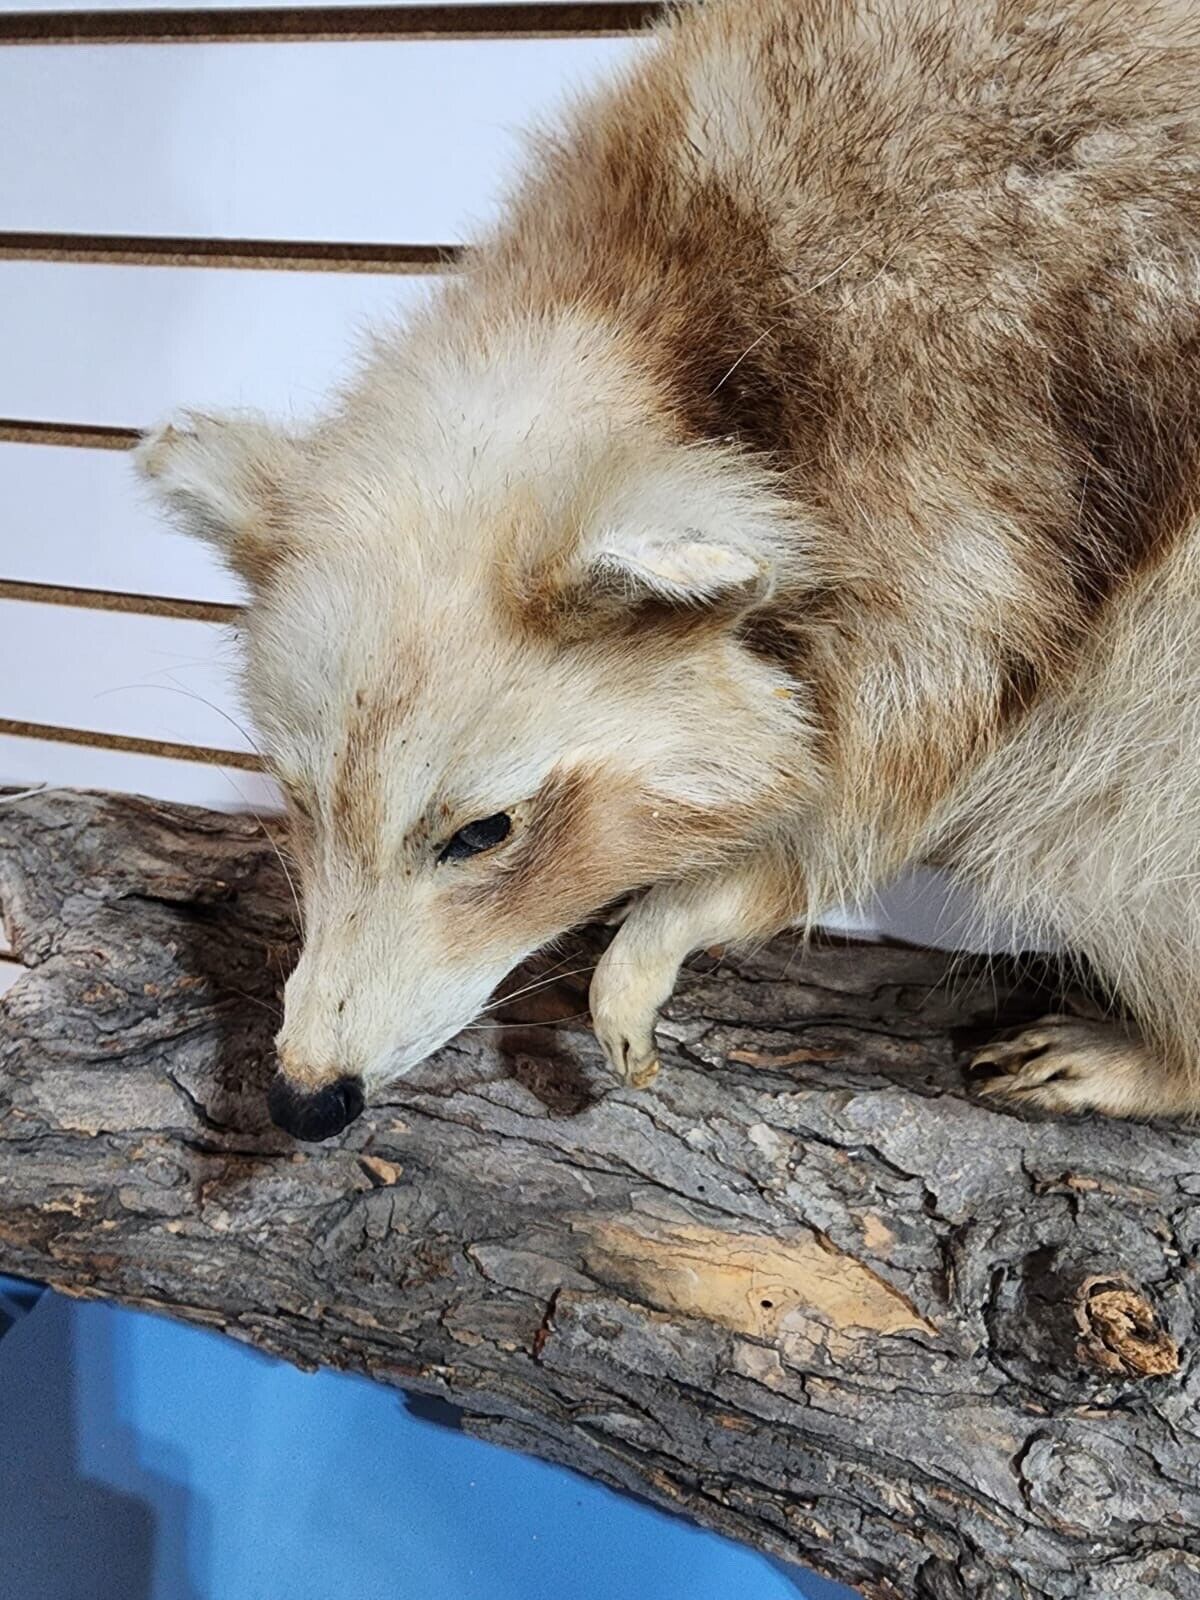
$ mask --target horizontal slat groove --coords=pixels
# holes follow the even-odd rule
[[[593,0],[589,3],[562,3],[558,0],[541,3],[437,5],[272,7],[268,8],[55,12],[19,12],[0,14],[0,45],[359,41],[451,39],[469,40],[562,37],[590,38],[622,36],[635,32],[663,14],[664,6],[656,0]]]
[[[181,744],[148,738],[18,720],[0,717],[0,735],[105,750],[230,767],[259,773],[264,769],[260,757],[250,752]]]
[[[231,603],[201,601],[131,592],[83,588],[0,578],[0,600],[21,601],[131,614],[213,623],[235,622],[241,616],[241,607]]]
[[[338,242],[195,238],[183,236],[152,236],[0,231],[0,260],[48,261],[61,263],[224,268],[231,269],[409,275],[441,272],[456,265],[462,254],[460,246],[434,244],[342,243]]]
[[[0,417],[0,443],[37,444],[83,448],[122,450],[132,449],[142,437],[142,430],[130,427]]]

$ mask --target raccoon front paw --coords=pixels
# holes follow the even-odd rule
[[[1169,1113],[1181,1109],[1172,1081],[1142,1043],[1115,1025],[1053,1014],[1005,1038],[994,1040],[975,1054],[971,1064],[973,1073],[987,1073],[975,1086],[979,1093],[1054,1112],[1098,1111],[1112,1116],[1135,1117]]]
[[[615,960],[609,961],[607,951],[593,977],[590,994],[590,1008],[595,1034],[615,1072],[622,1082],[636,1088],[646,1087],[660,1071],[660,1064],[654,1040],[654,1030],[659,1008],[667,997],[656,980],[644,970],[630,970]]]
[[[638,1089],[647,1087],[660,1072],[660,1063],[652,1036],[634,1039],[618,1031],[609,1033],[596,1023],[597,1037],[612,1067],[623,1083]]]

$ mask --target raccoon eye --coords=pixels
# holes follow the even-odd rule
[[[488,817],[468,824],[454,834],[441,850],[437,859],[439,863],[449,860],[461,859],[487,851],[504,841],[511,832],[512,822],[509,813],[497,813]]]

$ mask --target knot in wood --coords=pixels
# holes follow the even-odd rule
[[[1076,1347],[1081,1361],[1106,1373],[1126,1377],[1166,1376],[1178,1370],[1180,1362],[1178,1348],[1170,1334],[1163,1328],[1154,1309],[1141,1290],[1126,1281],[1096,1275],[1083,1281],[1076,1299],[1075,1318],[1080,1337]]]
[[[1074,1537],[1085,1536],[1093,1538],[1106,1534],[1115,1520],[1120,1524],[1118,1483],[1112,1467],[1099,1454],[1076,1441],[1042,1435],[1034,1439],[1021,1464],[1021,1477],[1028,1504],[1048,1525]]]

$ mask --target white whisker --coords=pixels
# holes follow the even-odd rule
[[[303,907],[293,877],[278,843],[259,812],[251,805],[245,793],[226,768],[218,767],[222,775],[238,795],[248,813],[257,824],[272,847],[287,881],[296,913],[298,928],[303,935],[304,927]],[[203,704],[225,720],[243,737],[260,759],[264,759],[264,753],[245,728],[224,709],[196,691],[175,682],[171,684],[137,683],[102,692],[106,694],[121,692],[130,689],[150,689],[160,692],[175,693]]]

